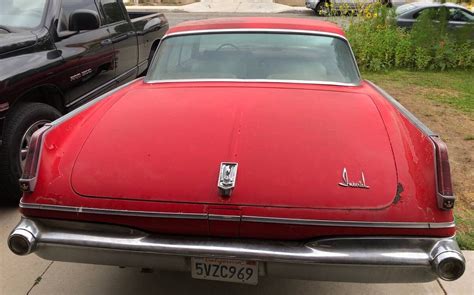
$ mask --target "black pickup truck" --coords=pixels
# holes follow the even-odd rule
[[[0,0],[0,195],[0,199],[17,201],[20,196],[18,183],[28,150],[31,135],[45,124],[104,93],[143,74],[146,70],[160,40],[168,28],[168,21],[162,14],[128,13],[121,0]]]

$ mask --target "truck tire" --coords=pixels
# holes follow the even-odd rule
[[[329,7],[330,1],[328,0],[320,0],[314,10],[316,15],[319,16],[329,16],[331,12],[331,8]]]
[[[30,136],[45,124],[53,121],[60,117],[61,113],[55,108],[43,103],[22,103],[13,109],[7,117],[4,128],[3,138],[3,142],[0,148],[0,202],[18,202],[21,197],[21,193],[18,180],[21,176],[22,168],[28,147]]]

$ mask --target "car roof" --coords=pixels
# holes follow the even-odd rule
[[[464,8],[463,6],[453,3],[448,2],[446,3],[438,3],[420,2],[412,2],[414,3],[409,3],[402,6],[410,6],[414,8],[427,7],[440,7],[444,6],[449,7]]]
[[[344,37],[345,35],[342,29],[335,24],[329,22],[311,19],[293,18],[265,17],[233,17],[231,18],[218,18],[183,22],[169,29],[166,35],[189,32],[193,31],[222,30],[247,29],[252,30],[256,29],[281,30],[292,30],[318,32],[334,34]]]
[[[416,13],[422,9],[429,8],[437,8],[441,7],[452,8],[459,8],[465,10],[466,10],[466,8],[460,5],[453,3],[438,3],[418,2],[414,2],[412,3],[408,3],[397,7],[396,12],[397,15],[403,17],[405,16],[412,17],[412,14]]]

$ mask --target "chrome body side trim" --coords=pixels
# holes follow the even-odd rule
[[[282,83],[305,84],[313,84],[344,86],[359,86],[362,80],[360,72],[353,50],[345,36],[338,34],[328,32],[304,30],[282,29],[248,28],[242,28],[240,29],[218,29],[198,30],[194,30],[171,33],[164,36],[156,50],[158,52],[164,41],[168,38],[179,36],[202,34],[236,33],[283,33],[307,35],[326,36],[340,39],[347,43],[348,46],[351,53],[352,59],[358,75],[359,81],[358,83],[346,83],[326,81],[314,81],[292,80],[285,80],[249,79],[192,79],[184,80],[186,79],[178,80],[150,80],[146,76],[143,82],[152,84],[157,83],[169,83],[202,82],[234,82],[257,83]],[[156,62],[154,57],[153,62]]]
[[[216,221],[225,221],[240,222],[241,220],[241,216],[235,215],[227,215],[213,214],[209,214],[208,216],[209,220]]]
[[[446,264],[455,263],[458,269],[454,277],[441,277],[445,279],[456,279],[464,272],[465,261],[454,238],[398,237],[372,237],[326,238],[307,241],[282,241],[197,237],[169,236],[147,233],[137,230],[120,226],[42,219],[33,219],[23,218],[13,231],[8,241],[14,244],[25,232],[31,243],[21,252],[25,255],[32,252],[45,259],[59,261],[112,265],[145,267],[161,269],[190,271],[190,257],[210,257],[259,261],[260,275],[317,280],[359,282],[425,282],[434,280],[440,275],[440,271],[446,271]]]
[[[19,207],[26,209],[43,210],[52,211],[67,212],[89,214],[107,215],[140,217],[159,218],[191,219],[208,219],[208,214],[204,213],[187,213],[165,212],[142,211],[128,210],[122,210],[106,209],[98,208],[76,207],[67,206],[51,205],[31,204],[27,204],[20,201]]]
[[[242,222],[269,223],[298,225],[342,227],[353,227],[376,228],[400,228],[415,229],[446,228],[450,228],[455,227],[454,222],[428,223],[422,222],[376,222],[354,221],[346,221],[324,220],[303,219],[267,217],[249,216],[242,216]]]
[[[428,127],[419,120],[416,116],[406,109],[403,105],[377,85],[370,81],[366,80],[367,84],[368,83],[376,90],[385,98],[396,108],[410,121],[421,131],[426,135],[431,137],[432,136],[437,136],[437,134],[435,133]]]
[[[244,222],[267,223],[298,225],[319,226],[347,227],[382,228],[395,228],[418,229],[431,229],[450,228],[455,227],[455,222],[449,222],[430,223],[422,222],[377,222],[355,221],[318,220],[312,219],[281,218],[273,217],[247,216],[208,214],[206,213],[186,213],[164,212],[121,210],[94,208],[65,206],[53,205],[32,204],[20,202],[19,207],[25,209],[42,210],[90,214],[144,217],[155,218],[201,219],[241,221]]]

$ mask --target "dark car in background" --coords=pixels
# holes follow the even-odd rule
[[[470,26],[474,28],[474,13],[473,13],[464,7],[453,3],[431,3],[417,2],[415,3],[411,3],[400,6],[396,9],[397,19],[397,25],[400,27],[411,29],[418,20],[420,16],[426,13],[431,13],[434,18],[438,20],[441,15],[445,15],[447,18],[448,29],[456,29],[463,28],[467,26]]]
[[[168,28],[168,22],[161,13],[128,13],[121,0],[0,0],[0,186],[0,199],[18,200],[20,196],[18,181],[25,162],[32,134],[45,124],[124,83],[131,81],[145,72],[159,42]]]

